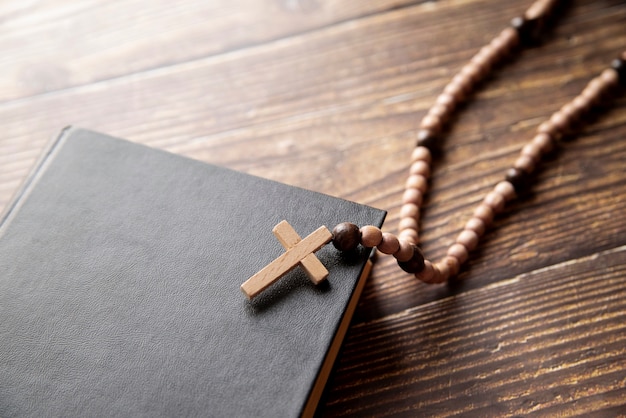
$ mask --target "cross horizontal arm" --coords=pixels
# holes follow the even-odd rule
[[[241,285],[241,289],[246,296],[251,299],[284,275],[294,268],[307,256],[318,250],[326,244],[332,239],[332,233],[324,226],[322,226],[295,245],[254,275]]]

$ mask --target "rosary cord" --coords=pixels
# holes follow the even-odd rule
[[[441,283],[458,274],[463,263],[467,261],[470,252],[476,248],[480,239],[497,214],[502,212],[506,203],[516,197],[518,193],[526,187],[534,170],[544,156],[554,148],[559,140],[573,128],[593,107],[598,105],[612,93],[619,84],[626,85],[626,51],[598,76],[591,80],[581,93],[539,126],[533,139],[523,147],[512,168],[507,171],[504,180],[500,182],[486,195],[442,259],[436,263],[426,260],[418,246],[419,240],[418,230],[420,207],[428,187],[428,178],[431,172],[432,152],[437,144],[438,136],[457,105],[461,103],[479,82],[485,78],[493,67],[516,48],[519,44],[526,46],[536,41],[545,22],[559,0],[536,0],[522,17],[514,18],[509,26],[476,54],[446,86],[421,122],[402,201],[398,237],[371,225],[360,227],[346,222],[338,225],[333,230],[333,243],[340,251],[348,251],[360,244],[366,247],[376,247],[381,253],[393,255],[401,268],[427,283]]]

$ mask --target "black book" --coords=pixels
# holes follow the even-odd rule
[[[312,415],[365,281],[369,250],[359,247],[355,253],[343,256],[329,244],[314,254],[330,272],[327,282],[313,285],[302,270],[297,267],[250,302],[240,290],[241,283],[286,251],[272,234],[273,226],[286,219],[303,238],[323,224],[330,228],[342,221],[381,226],[386,212],[355,203],[222,168],[89,131],[69,128],[53,143],[0,219],[0,416],[153,416],[261,416],[276,417]]]

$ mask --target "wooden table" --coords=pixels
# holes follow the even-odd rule
[[[51,0],[36,3],[11,0],[0,3],[0,206],[5,207],[49,139],[68,123],[86,127],[213,163],[389,210],[385,230],[397,231],[401,196],[419,121],[450,78],[477,51],[529,5],[529,0],[260,1]],[[539,170],[530,193],[508,205],[456,281],[447,285],[425,285],[399,270],[391,258],[381,257],[369,280],[319,412],[324,416],[406,415],[417,416],[589,415],[614,416],[626,414],[626,97],[623,93],[610,107],[600,113]],[[626,5],[622,0],[572,1],[540,47],[525,50],[497,70],[456,115],[446,135],[423,212],[423,249],[430,258],[440,258],[484,194],[498,181],[542,121],[573,97],[626,47]]]

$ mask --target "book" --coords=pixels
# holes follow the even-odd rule
[[[286,250],[271,233],[273,226],[286,219],[303,238],[321,225],[331,227],[343,221],[381,226],[386,213],[378,209],[223,168],[82,129],[66,128],[47,150],[0,220],[0,416],[238,416],[312,416],[365,282],[370,250],[360,247],[352,254],[342,255],[329,244],[314,254],[329,271],[328,281],[314,286],[300,267],[295,269],[250,301],[239,290],[242,283]]]

